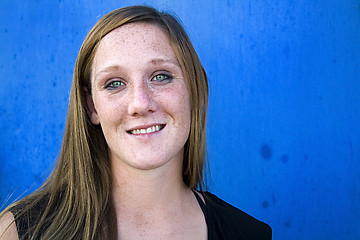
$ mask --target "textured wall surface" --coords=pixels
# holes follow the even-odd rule
[[[169,10],[176,13],[184,24],[208,74],[210,85],[210,100],[208,124],[208,152],[211,174],[209,184],[210,190],[232,204],[271,225],[274,239],[360,239],[360,13],[360,1],[344,0],[265,1],[261,0],[175,1],[90,1],[86,0],[32,1],[1,0],[0,5],[0,165],[0,206],[4,207],[22,194],[26,194],[38,187],[54,166],[61,142],[73,69],[77,53],[86,34],[99,17],[111,10],[123,6],[135,4],[149,4],[161,10]]]

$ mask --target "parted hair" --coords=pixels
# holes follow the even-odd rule
[[[136,22],[144,22],[158,26],[169,38],[175,54],[185,76],[190,93],[191,105],[191,126],[189,136],[184,148],[183,169],[183,181],[189,188],[202,190],[204,186],[204,169],[206,160],[206,118],[208,98],[208,84],[206,74],[190,40],[184,29],[176,18],[171,15],[146,6],[132,6],[115,10],[102,17],[91,30],[84,41],[78,55],[75,65],[63,142],[55,169],[43,185],[35,192],[8,207],[1,215],[10,210],[16,213],[14,218],[19,218],[35,206],[43,202],[46,206],[36,218],[36,224],[26,229],[28,239],[117,239],[117,231],[115,211],[112,200],[112,179],[107,144],[100,126],[92,124],[86,112],[86,107],[84,86],[91,92],[91,67],[96,50],[102,38],[113,30],[125,24]]]

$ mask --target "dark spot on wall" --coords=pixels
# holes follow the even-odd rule
[[[354,156],[353,151],[353,147],[352,142],[349,142],[349,145],[351,158],[353,158],[353,154]]]
[[[268,208],[269,206],[269,202],[266,200],[262,202],[262,207],[264,208]]]
[[[261,151],[260,149],[261,154],[264,159],[270,159],[272,156],[272,151],[269,145],[265,144],[263,146],[262,144]]]
[[[53,55],[51,55],[50,60],[50,61],[52,64],[55,60],[55,56]]]
[[[17,54],[14,54],[13,56],[13,60],[16,60],[17,56]]]
[[[308,160],[308,155],[306,154],[304,154],[304,159],[307,160]]]
[[[56,85],[56,82],[53,82],[53,86],[56,87],[57,83]]]
[[[289,228],[291,225],[290,221],[288,221],[284,223],[284,226],[287,228]]]
[[[287,60],[288,59],[289,59],[290,52],[290,48],[289,44],[286,44],[284,48],[283,47],[283,52]]]
[[[6,27],[4,30],[4,33],[8,33],[8,29]]]
[[[287,154],[283,154],[281,157],[281,162],[286,163],[287,163],[289,158]]]
[[[33,179],[34,177],[35,181],[38,181],[40,179],[41,175],[37,173],[33,173]]]

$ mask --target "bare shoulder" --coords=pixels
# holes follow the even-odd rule
[[[13,214],[10,212],[5,213],[0,219],[0,240],[18,240],[18,234],[16,225]]]

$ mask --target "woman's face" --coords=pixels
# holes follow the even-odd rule
[[[111,163],[139,169],[154,169],[162,166],[170,162],[178,162],[183,160],[183,149],[189,135],[190,127],[190,98],[186,80],[168,38],[158,26],[146,23],[130,23],[113,30],[102,39],[95,54],[91,70],[92,92],[87,97],[88,113],[93,124],[100,124],[109,148]]]

